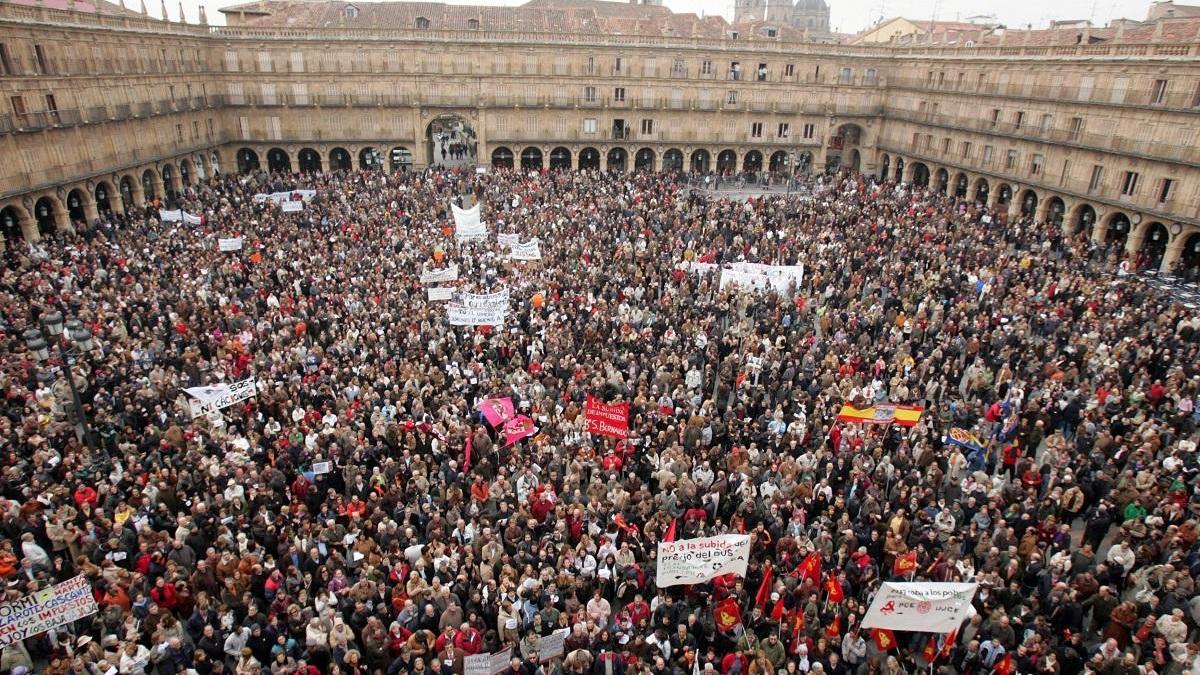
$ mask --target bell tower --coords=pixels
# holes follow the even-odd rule
[[[753,20],[760,20],[764,18],[765,0],[735,0],[735,6],[734,23]]]

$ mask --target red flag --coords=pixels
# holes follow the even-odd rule
[[[948,656],[956,644],[957,636],[957,627],[947,635],[939,653],[938,658]]]
[[[828,601],[832,603],[841,603],[844,599],[844,590],[839,581],[835,578],[830,578],[825,585]]]
[[[756,595],[755,605],[760,608],[765,608],[766,604],[769,599],[773,580],[773,571],[769,563],[765,570],[762,582]]]
[[[927,644],[922,652],[922,657],[926,662],[932,666],[938,655],[939,651],[936,642],[936,635],[931,635]]]
[[[735,385],[735,389],[739,389],[747,378],[748,374],[747,372],[743,371],[737,375]]]
[[[996,673],[1000,673],[1000,675],[1013,675],[1014,671],[1014,667],[1012,661],[1012,653],[1006,653],[1004,657],[994,665],[994,669]]]
[[[820,580],[821,576],[821,563],[819,555],[815,552],[808,555],[793,574],[793,576],[797,576],[803,580],[810,579],[816,582]]]
[[[737,625],[741,623],[741,615],[735,598],[728,597],[716,604],[714,611],[714,617],[717,628],[723,632],[729,632]]]
[[[784,599],[781,597],[775,604],[769,616],[775,621],[780,622],[782,628],[782,620],[784,617],[786,608],[785,606]]]
[[[915,549],[896,558],[893,567],[893,574],[896,576],[901,576],[912,573],[917,568],[917,555]]]
[[[473,434],[468,432],[465,448],[463,467],[463,471],[465,472],[469,471],[472,457],[472,446]]]
[[[677,519],[673,519],[669,527],[664,536],[663,541],[666,543],[675,542],[677,534],[676,531]]]
[[[889,651],[897,646],[895,635],[893,631],[889,629],[871,629],[871,636],[880,651]]]
[[[840,630],[841,616],[835,616],[830,625],[826,630],[825,633],[826,638],[831,639],[837,639],[840,635]]]

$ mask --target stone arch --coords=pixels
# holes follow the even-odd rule
[[[848,122],[838,126],[830,136],[826,151],[826,170],[831,173],[845,166],[855,171],[855,162],[861,164],[861,154],[856,156],[853,151],[859,148],[865,135],[863,127],[856,123]]]
[[[363,170],[381,169],[383,165],[383,157],[381,152],[376,148],[372,146],[366,146],[361,149],[358,154],[359,168]]]
[[[1104,242],[1112,244],[1118,244],[1123,247],[1128,240],[1130,231],[1132,227],[1129,215],[1121,211],[1115,211],[1105,218],[1104,235]]]
[[[199,153],[194,156],[193,163],[195,165],[197,180],[202,181],[207,179],[207,164],[205,156],[203,153]]]
[[[195,174],[191,161],[189,158],[184,157],[179,160],[179,166],[181,186],[186,187],[192,185]]]
[[[520,158],[520,162],[522,170],[535,170],[540,171],[543,167],[544,163],[544,159],[542,150],[535,146],[528,146],[521,151]]]
[[[673,171],[682,172],[684,169],[684,156],[683,151],[677,148],[670,148],[663,154],[662,167],[663,171]]]
[[[249,173],[258,170],[260,166],[258,154],[252,148],[246,147],[242,147],[236,152],[237,169],[239,173]]]
[[[389,153],[389,159],[390,169],[392,172],[411,169],[413,162],[413,154],[407,147],[403,146],[392,147]]]
[[[610,149],[607,155],[606,167],[608,171],[615,171],[623,173],[627,170],[627,153],[625,149],[620,147],[615,147]]]
[[[144,198],[137,180],[129,174],[121,177],[118,183],[118,190],[119,190],[126,209],[132,206],[139,206]]]
[[[690,168],[692,172],[699,173],[706,173],[709,171],[711,162],[710,153],[706,150],[702,148],[694,151],[691,156],[690,161]]]
[[[893,172],[894,180],[898,183],[903,183],[906,179],[905,173],[907,169],[906,162],[903,157],[895,157],[895,166]]]
[[[168,199],[174,198],[178,191],[176,187],[178,183],[178,177],[174,165],[167,161],[160,168],[160,174],[165,193]]]
[[[72,223],[87,221],[87,191],[79,188],[74,188],[67,193],[66,200],[67,213]]]
[[[476,161],[476,153],[477,137],[468,119],[458,114],[443,114],[434,118],[428,123],[425,134],[429,165],[441,165],[450,167],[472,164]]]
[[[1181,278],[1188,282],[1200,281],[1200,230],[1189,232],[1184,232],[1177,236],[1184,237],[1178,263],[1176,268]]]
[[[913,162],[911,165],[911,182],[914,186],[921,187],[925,187],[929,185],[931,176],[928,166],[923,162]]]
[[[141,181],[143,193],[146,200],[151,200],[159,197],[156,186],[159,178],[154,168],[148,168],[142,172]]]
[[[314,149],[309,147],[305,147],[300,150],[298,154],[298,167],[301,172],[308,173],[321,172],[323,166],[321,153]]]
[[[948,191],[949,181],[949,174],[947,169],[943,167],[939,167],[934,173],[934,177],[933,182],[935,191],[944,194]]]
[[[111,184],[107,181],[97,181],[95,186],[93,195],[96,208],[98,213],[103,214],[107,214],[112,212],[112,200],[117,197]]]
[[[723,174],[737,171],[737,154],[735,150],[727,149],[722,151],[718,154],[716,168],[718,173]]]
[[[582,170],[599,170],[601,167],[601,156],[599,151],[595,147],[584,147],[579,153],[578,158],[578,168]]]
[[[1027,217],[1033,217],[1037,212],[1037,208],[1039,201],[1039,196],[1035,190],[1031,188],[1027,188],[1020,193],[1019,206],[1021,215]]]
[[[68,226],[68,216],[67,211],[57,197],[52,194],[44,194],[35,201],[33,216],[37,226],[37,232],[42,236],[49,236],[54,234],[59,230],[65,230]]]
[[[996,203],[1000,205],[1006,205],[1010,204],[1013,198],[1013,190],[1010,184],[1002,182],[996,186]]]
[[[23,206],[14,202],[0,208],[0,235],[3,239],[6,247],[22,240],[29,241],[36,240],[39,234],[36,223]]]
[[[329,161],[330,171],[351,171],[353,168],[350,151],[342,147],[334,147],[329,154]]]
[[[757,172],[762,170],[763,160],[763,156],[760,151],[752,149],[745,154],[743,160],[742,167],[744,172]]]
[[[572,153],[568,148],[560,146],[552,149],[549,155],[549,167],[551,170],[566,169],[570,169],[572,165]]]
[[[634,163],[634,169],[637,171],[654,171],[656,167],[656,154],[654,150],[648,147],[640,148],[635,154]]]
[[[491,163],[494,168],[510,169],[514,167],[514,156],[512,150],[505,146],[500,146],[492,150]]]
[[[267,151],[267,163],[269,171],[277,173],[291,173],[291,160],[288,152],[282,148],[274,147]]]
[[[891,169],[891,158],[888,153],[883,153],[880,160],[880,166],[879,177],[881,181],[886,181],[889,177],[889,173]]]
[[[1062,226],[1066,211],[1066,205],[1063,199],[1057,196],[1051,196],[1045,202],[1045,214],[1044,221],[1057,226]]]
[[[981,176],[976,178],[970,192],[974,201],[981,203],[986,204],[990,194],[990,185],[988,180]]]
[[[779,150],[771,154],[768,163],[768,171],[772,173],[779,173],[785,171],[789,162],[789,157],[786,151]]]
[[[1152,221],[1143,226],[1142,239],[1140,253],[1143,258],[1143,264],[1146,269],[1159,269],[1166,254],[1171,235],[1166,225],[1159,221]]]
[[[969,179],[966,173],[962,172],[958,172],[955,176],[951,184],[952,186],[953,195],[958,198],[966,198],[970,189]]]
[[[1084,202],[1076,206],[1072,211],[1069,221],[1074,232],[1084,234],[1090,237],[1097,219],[1097,214],[1095,209],[1091,204]]]

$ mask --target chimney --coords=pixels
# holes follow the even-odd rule
[[[1156,21],[1154,31],[1151,38],[1151,43],[1158,43],[1162,41],[1163,35],[1163,27],[1164,23],[1161,19]]]
[[[1024,31],[1022,44],[1027,45],[1030,43],[1032,35],[1032,28],[1031,24],[1027,24],[1026,30]]]
[[[199,21],[201,25],[208,25],[205,8],[202,4],[199,8]]]

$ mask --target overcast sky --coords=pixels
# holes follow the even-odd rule
[[[883,17],[900,15],[913,19],[964,20],[970,16],[989,15],[1011,27],[1044,26],[1053,19],[1090,19],[1094,25],[1103,25],[1113,18],[1144,19],[1149,8],[1150,0],[1058,0],[1052,3],[1041,0],[1009,0],[1002,2],[995,0],[826,0],[831,5],[831,27],[837,32],[854,33]],[[666,0],[667,6],[677,12],[720,14],[732,19],[733,0]],[[216,8],[237,4],[236,0],[183,0],[183,7],[189,21],[197,21],[199,5],[204,5],[210,23],[223,23],[222,16]],[[451,4],[520,5],[527,0],[449,0]],[[179,0],[166,0],[171,20],[178,20]],[[162,0],[147,0],[146,5],[155,17],[161,14]],[[140,0],[125,0],[127,6],[138,9]]]

